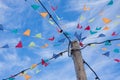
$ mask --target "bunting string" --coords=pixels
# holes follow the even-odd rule
[[[9,77],[5,79],[1,79],[4,80],[15,80],[16,77],[20,75],[25,73],[25,72],[33,69],[40,65],[47,67],[48,66],[48,62],[54,59],[56,59],[61,56],[65,53],[67,52],[67,51],[68,50],[61,52],[57,54],[52,54],[54,55],[50,58],[46,60],[42,59],[40,60],[42,61],[36,64],[34,64],[30,67],[21,71],[16,74]],[[27,80],[29,76],[30,79],[30,76],[28,75],[26,75],[25,77]]]

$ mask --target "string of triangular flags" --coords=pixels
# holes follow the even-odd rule
[[[59,58],[61,55],[62,57],[64,53],[68,51],[62,51],[64,52],[60,52],[59,54],[53,54],[53,55],[51,58],[47,59],[40,59],[42,60],[38,63],[37,64],[33,64],[28,68],[19,72],[16,74],[9,77],[10,78],[2,79],[3,80],[16,80],[17,75],[18,76],[21,76],[25,78],[25,80],[30,80],[28,79],[32,78],[27,72],[26,74],[27,71],[32,70],[36,68],[41,65],[45,67],[46,67],[51,63],[49,63],[51,60]],[[35,73],[37,74],[42,71],[39,69],[37,69]]]

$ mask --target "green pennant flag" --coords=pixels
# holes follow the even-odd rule
[[[105,44],[106,46],[110,46],[111,44],[111,42],[110,41],[106,41]]]
[[[101,27],[97,27],[96,30],[101,30],[103,28]]]
[[[35,10],[39,9],[40,6],[35,4],[31,5],[31,7]]]
[[[19,30],[15,29],[11,31],[16,34],[19,32],[17,31]]]
[[[40,33],[39,33],[34,36],[37,38],[42,38],[42,34]]]
[[[33,42],[32,41],[29,45],[29,47],[35,47],[37,45]]]
[[[90,29],[90,34],[92,35],[97,33],[97,31],[91,31]]]
[[[116,53],[120,53],[120,50],[116,48],[117,49],[112,50]]]

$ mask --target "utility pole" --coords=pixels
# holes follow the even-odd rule
[[[85,71],[84,66],[84,65],[81,53],[79,43],[77,41],[73,41],[71,44],[71,50],[72,60],[73,58],[75,68],[77,80],[87,80]]]

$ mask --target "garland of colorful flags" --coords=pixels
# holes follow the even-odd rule
[[[26,71],[35,69],[37,67],[41,65],[45,67],[47,67],[49,65],[49,61],[51,61],[51,60],[59,58],[61,56],[66,52],[68,51],[62,51],[64,52],[60,52],[59,54],[53,54],[53,56],[51,58],[47,59],[41,59],[41,62],[40,62],[36,64],[31,65],[30,67],[21,71],[16,74],[9,77],[10,78],[2,79],[3,80],[15,80],[17,76],[21,76],[25,78],[25,80],[30,80],[28,79],[32,78],[28,73],[27,75]],[[36,70],[36,74],[40,72],[42,70],[38,69]]]

